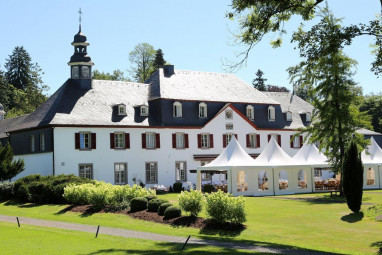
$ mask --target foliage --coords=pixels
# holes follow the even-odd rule
[[[148,201],[152,201],[150,200],[155,199],[158,197],[154,195],[149,195],[145,197]]]
[[[183,185],[181,182],[177,182],[173,184],[173,192],[178,193],[180,193],[182,191]]]
[[[182,210],[191,214],[191,216],[198,216],[198,215],[202,210],[202,209],[204,202],[204,198],[202,193],[198,191],[190,189],[192,190],[188,191],[183,191],[179,196],[178,194],[179,205]]]
[[[208,217],[220,223],[229,222],[236,224],[241,224],[246,221],[245,202],[244,197],[233,197],[232,194],[225,193],[219,189],[218,191],[210,194],[207,194],[206,199],[206,210]]]
[[[0,200],[6,200],[14,198],[14,183],[0,183]]]
[[[210,193],[215,191],[215,189],[213,185],[209,184],[205,184],[202,189],[203,192],[206,193]]]
[[[359,110],[368,114],[371,116],[371,123],[373,127],[373,130],[377,132],[382,132],[382,94],[373,94],[369,95],[366,95],[360,106]]]
[[[156,50],[155,54],[155,58],[153,62],[153,66],[154,70],[158,70],[159,68],[163,68],[166,63],[166,61],[164,59],[163,55],[164,55],[161,49],[157,49],[159,50]]]
[[[267,79],[263,78],[264,72],[259,69],[258,70],[256,73],[256,77],[257,76],[252,82],[252,83],[254,87],[255,88],[260,91],[266,91],[266,87],[265,82]]]
[[[172,206],[172,204],[170,203],[164,203],[160,205],[158,209],[158,215],[163,216],[165,211],[168,207]]]
[[[104,80],[123,81],[130,81],[128,77],[125,77],[123,72],[122,71],[118,69],[114,70],[112,74],[108,73],[110,72],[104,73],[106,72],[101,72],[95,69],[93,72],[92,77],[94,79],[100,80]]]
[[[163,199],[153,199],[148,202],[148,211],[151,212],[158,212],[158,210],[161,204],[167,203],[170,201]]]
[[[286,0],[282,1],[276,0],[232,0],[232,7],[233,11],[228,13],[226,16],[232,20],[237,19],[241,29],[239,33],[235,36],[239,42],[248,45],[247,49],[239,55],[242,58],[240,62],[231,67],[236,69],[246,63],[249,53],[264,36],[269,33],[274,33],[277,38],[271,42],[273,47],[279,47],[282,43],[282,35],[286,33],[283,25],[290,20],[294,16],[300,16],[305,22],[313,19],[323,0]],[[382,70],[382,44],[381,17],[377,16],[376,20],[372,20],[367,24],[351,25],[342,29],[342,38],[346,38],[348,46],[351,44],[353,39],[359,36],[366,35],[375,37],[374,53],[376,57],[371,69],[376,75],[380,74]],[[324,43],[330,43],[329,39]]]
[[[271,92],[290,92],[289,89],[285,88],[287,87],[272,85],[267,85],[267,87],[266,91]]]
[[[350,210],[356,213],[360,211],[362,202],[363,188],[363,172],[364,174],[363,166],[360,154],[358,151],[357,145],[353,140],[350,145],[347,149],[345,155],[343,163],[343,188],[346,199],[347,204]]]
[[[132,65],[130,71],[130,72],[133,76],[133,78],[136,82],[140,82],[142,83],[146,81],[150,76],[153,71],[154,71],[153,62],[155,58],[155,51],[152,45],[151,45],[147,43],[141,43],[137,45],[136,45],[134,49],[134,50],[129,53],[129,61],[130,61]]]
[[[315,109],[312,115],[312,120],[311,125],[301,130],[301,132],[307,134],[311,143],[316,142],[320,142],[320,150],[323,150],[332,165],[334,172],[341,172],[343,159],[346,146],[350,143],[353,134],[355,134],[355,140],[360,149],[366,147],[366,142],[361,135],[354,132],[359,128],[364,127],[369,128],[370,124],[366,115],[359,113],[357,105],[360,99],[357,91],[355,87],[356,84],[352,78],[355,61],[344,54],[342,49],[348,42],[343,34],[339,19],[336,19],[328,9],[323,9],[321,22],[313,27],[310,31],[306,32],[301,28],[293,35],[292,41],[297,42],[300,50],[300,56],[305,59],[301,63],[294,67],[288,69],[291,81],[295,85],[308,88],[311,102]]]
[[[140,211],[145,210],[146,210],[148,206],[148,202],[146,198],[142,197],[135,197],[137,198],[133,198],[130,203],[130,208],[132,212]]]
[[[165,210],[164,214],[164,218],[167,219],[171,219],[176,218],[181,216],[181,209],[179,207],[175,206],[170,206]]]
[[[0,97],[0,102],[4,107],[5,111],[8,112],[8,108],[11,102],[12,98],[12,94],[13,88],[6,80],[4,72],[1,69],[0,71],[0,92],[1,90]]]
[[[13,150],[9,143],[8,143],[4,146],[3,147],[0,142],[0,181],[3,182],[7,180],[9,180],[14,177],[25,169],[24,165],[24,161],[21,159],[16,160],[15,162],[13,156],[14,158]]]

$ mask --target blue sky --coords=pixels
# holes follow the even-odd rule
[[[238,31],[237,22],[228,20],[225,15],[230,9],[230,0],[200,0],[188,1],[180,0],[112,1],[88,0],[26,1],[15,0],[11,1],[0,0],[1,12],[0,19],[2,38],[0,42],[0,64],[3,69],[5,60],[16,46],[24,46],[31,55],[33,61],[38,62],[44,71],[43,80],[50,88],[49,95],[60,87],[69,76],[68,61],[73,52],[73,48],[70,44],[78,30],[78,9],[82,7],[82,30],[90,43],[88,52],[98,70],[110,72],[115,69],[120,69],[125,72],[130,66],[128,55],[137,43],[145,42],[162,49],[168,62],[175,65],[175,69],[215,72],[226,72],[223,64],[226,60],[235,61],[235,53],[244,50],[242,46],[235,45],[232,32]],[[247,66],[234,73],[250,85],[258,68],[263,70],[268,83],[291,88],[286,70],[300,61],[298,52],[290,42],[291,33],[299,26],[300,20],[296,19],[286,25],[288,33],[284,38],[284,45],[278,49],[271,48],[268,37],[251,52]],[[370,53],[371,38],[366,37],[356,38],[352,46],[346,48],[346,53],[358,61],[357,72],[354,78],[363,88],[364,94],[382,92],[382,80],[369,71],[373,57]],[[330,0],[329,4],[336,16],[344,18],[344,24],[366,22],[374,17],[380,10],[379,0],[366,0],[362,1],[350,0]]]

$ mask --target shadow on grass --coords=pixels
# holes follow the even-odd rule
[[[199,233],[201,234],[208,235],[218,235],[221,237],[235,237],[240,235],[246,228],[246,226],[241,224],[224,223],[222,224],[217,223],[212,220],[206,220],[206,223],[204,227],[200,229]]]
[[[55,213],[55,215],[61,215],[66,213],[67,212],[71,211],[75,206],[76,205],[70,205],[65,208]]]
[[[362,220],[364,216],[363,212],[360,212],[356,213],[351,213],[347,215],[341,217],[341,220],[344,221],[348,222],[349,223],[354,223]]]
[[[377,248],[376,253],[377,254],[382,254],[382,241],[378,241],[373,243],[369,246],[371,247],[375,247]]]
[[[30,208],[42,206],[44,204],[38,204],[27,202],[20,201],[16,200],[9,200],[3,204],[6,206],[16,206],[22,208]]]

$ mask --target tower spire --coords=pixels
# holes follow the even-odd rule
[[[81,24],[82,12],[80,7],[78,12],[79,14],[79,31],[81,31]]]

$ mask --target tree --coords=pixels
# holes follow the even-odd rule
[[[4,107],[6,112],[7,112],[11,103],[11,88],[10,84],[8,84],[5,78],[4,72],[1,69],[0,72],[0,92],[1,90],[0,97],[0,102]]]
[[[263,78],[264,72],[259,69],[258,70],[256,73],[256,77],[257,76],[253,81],[252,83],[254,87],[255,88],[260,91],[266,91],[267,89],[265,83],[266,80],[267,82],[267,79]]]
[[[109,73],[101,72],[95,69],[93,72],[93,76],[92,74],[93,79],[104,80],[124,81],[129,81],[131,80],[127,77],[124,77],[124,73],[120,70],[118,69],[114,70],[112,74]]]
[[[382,132],[382,94],[378,94],[376,95],[372,94],[364,97],[364,99],[360,106],[359,110],[362,112],[365,112],[371,116],[371,123],[373,127],[373,130],[377,132]]]
[[[155,58],[155,51],[152,45],[151,45],[147,43],[141,43],[137,45],[136,45],[134,49],[134,50],[129,53],[129,59],[132,65],[131,68],[130,72],[133,76],[133,79],[137,82],[143,82],[147,80],[150,76],[153,71],[154,71],[153,62]]]
[[[14,177],[25,169],[24,166],[24,160],[20,159],[16,161],[13,160],[13,156],[14,156],[12,148],[8,142],[5,146],[1,146],[1,142],[0,144],[0,181],[3,182],[9,180]]]
[[[271,92],[290,92],[290,90],[285,87],[273,85],[267,85],[267,87],[266,91]]]
[[[363,172],[364,172],[361,158],[356,142],[352,141],[346,151],[344,160],[343,165],[343,189],[346,199],[347,204],[350,210],[351,210],[355,213],[359,212],[361,208],[363,191]]]
[[[300,130],[306,132],[309,138],[309,142],[320,142],[320,150],[324,150],[325,155],[327,156],[333,168],[333,172],[342,173],[342,169],[345,149],[352,139],[360,148],[364,148],[367,144],[362,135],[354,132],[361,127],[370,127],[370,123],[368,117],[360,113],[356,104],[360,99],[354,88],[356,84],[352,78],[354,73],[352,71],[357,62],[344,54],[342,49],[346,43],[346,38],[341,37],[343,30],[340,24],[340,20],[335,18],[329,9],[325,8],[322,13],[322,19],[318,24],[312,27],[311,31],[306,32],[300,27],[298,32],[294,33],[292,41],[298,42],[301,57],[305,60],[296,66],[288,69],[291,80],[294,85],[303,85],[308,89],[314,108],[311,125]]]
[[[249,53],[264,36],[269,33],[275,33],[278,38],[270,43],[275,47],[279,47],[282,43],[282,35],[286,33],[284,29],[284,24],[290,20],[294,16],[300,16],[305,22],[313,19],[318,9],[322,7],[319,5],[325,2],[321,0],[236,0],[232,0],[232,7],[233,11],[228,13],[226,16],[232,20],[237,19],[242,30],[236,36],[238,41],[248,46],[246,50],[240,54],[241,60],[230,67],[235,68],[239,68],[246,63]],[[372,35],[375,39],[375,60],[372,64],[371,70],[378,76],[382,71],[382,38],[381,17],[380,17],[365,24],[351,25],[345,28],[348,41],[346,45],[350,45],[355,37],[366,35]],[[382,9],[382,0],[378,0],[381,2]]]
[[[164,59],[163,55],[164,55],[161,49],[158,49],[155,54],[155,58],[153,64],[154,69],[157,70],[160,68],[164,68],[163,67],[166,63],[166,61]]]

